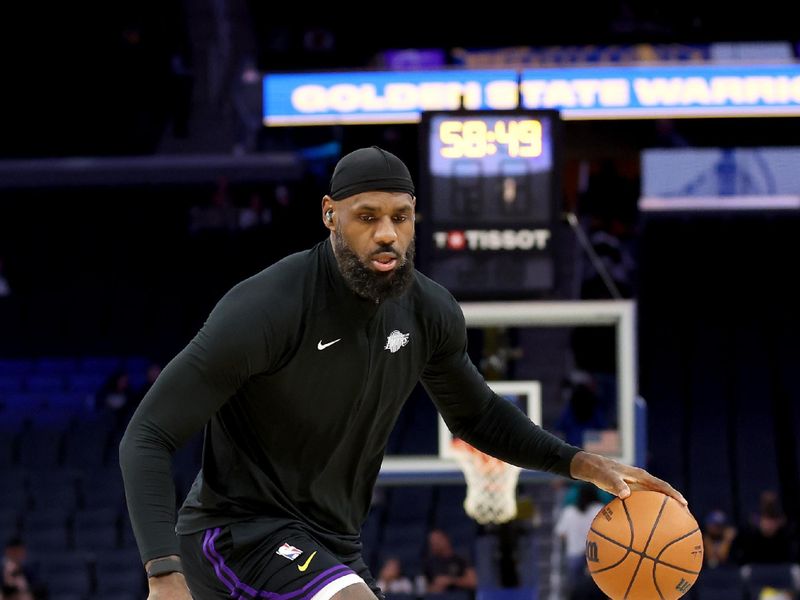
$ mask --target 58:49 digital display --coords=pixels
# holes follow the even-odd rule
[[[439,153],[444,159],[478,158],[494,155],[499,151],[510,158],[534,158],[542,155],[543,145],[543,130],[541,121],[534,119],[497,119],[444,120],[439,123],[438,134],[440,144]]]

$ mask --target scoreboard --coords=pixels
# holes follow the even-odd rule
[[[423,112],[420,129],[422,157],[421,180],[423,205],[428,207],[423,228],[428,274],[460,299],[519,299],[545,296],[556,287],[554,239],[555,224],[559,220],[561,143],[559,112],[548,110],[514,110],[510,111],[477,111]]]

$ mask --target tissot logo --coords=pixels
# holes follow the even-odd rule
[[[437,231],[433,233],[434,241],[437,249],[458,250],[468,249],[473,250],[546,250],[551,236],[550,229],[535,229],[475,230],[464,230]]]

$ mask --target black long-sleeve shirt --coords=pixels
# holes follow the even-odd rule
[[[342,277],[329,240],[309,250],[288,257],[232,288],[219,302],[198,334],[165,368],[132,417],[119,449],[130,517],[143,561],[178,552],[171,467],[172,453],[205,425],[202,468],[179,513],[177,533],[190,533],[236,521],[270,518],[300,521],[343,553],[358,551],[360,527],[366,517],[389,435],[404,402],[420,379],[453,433],[484,451],[519,466],[569,475],[569,463],[578,450],[532,424],[518,408],[494,395],[467,356],[465,323],[458,304],[445,289],[416,271],[412,285],[401,297],[375,304],[353,294]]]

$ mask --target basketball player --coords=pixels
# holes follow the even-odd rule
[[[624,498],[636,487],[662,491],[685,503],[680,493],[646,472],[570,446],[530,422],[520,410],[493,394],[467,356],[465,321],[457,303],[447,291],[414,269],[415,194],[408,168],[398,157],[374,146],[345,155],[333,170],[330,193],[322,198],[321,215],[330,237],[307,251],[291,255],[232,288],[219,302],[196,337],[168,364],[133,415],[119,450],[131,522],[149,579],[150,600],[186,600],[228,598],[289,600],[372,599],[383,597],[360,554],[360,527],[366,516],[389,434],[405,400],[420,379],[453,433],[483,451],[513,464],[587,481]],[[203,465],[175,520],[170,462],[172,453],[205,425]]]

